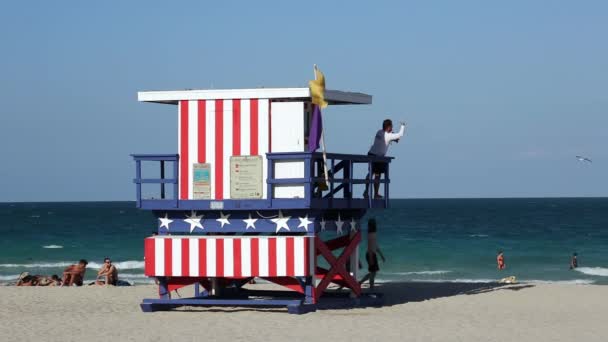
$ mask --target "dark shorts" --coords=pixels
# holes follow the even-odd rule
[[[368,252],[366,254],[366,260],[368,264],[368,271],[371,272],[377,272],[380,270],[379,267],[376,253],[372,253]]]
[[[387,167],[387,163],[381,162],[373,162],[372,165],[372,173],[377,174],[379,174],[386,173]],[[375,156],[374,154],[368,153],[368,156]]]

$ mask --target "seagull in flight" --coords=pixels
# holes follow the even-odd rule
[[[579,161],[583,162],[587,162],[592,163],[592,160],[588,158],[582,156],[578,156],[578,154],[576,157]]]

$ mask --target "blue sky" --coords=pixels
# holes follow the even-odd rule
[[[312,75],[311,64],[317,63],[326,75],[329,88],[361,91],[374,95],[373,106],[328,108],[324,114],[329,150],[348,153],[366,153],[376,128],[385,117],[409,122],[407,137],[389,152],[397,158],[392,169],[392,197],[608,196],[608,138],[608,3],[604,1],[499,1],[299,2],[279,1],[233,2],[75,1],[6,2],[0,14],[0,102],[0,151],[3,155],[0,201],[132,200],[134,167],[129,153],[176,153],[176,107],[136,102],[137,90],[305,86]],[[573,157],[578,154],[589,156],[594,164],[582,164]]]

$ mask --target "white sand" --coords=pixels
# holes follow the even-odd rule
[[[342,310],[325,310],[303,315],[288,315],[285,310],[258,310],[243,308],[213,309],[191,308],[170,312],[142,313],[138,305],[143,297],[155,297],[156,289],[151,286],[112,288],[83,287],[79,288],[52,288],[0,287],[0,341],[241,341],[334,341],[367,339],[371,341],[457,341],[608,341],[608,286],[550,284],[530,286],[519,285],[499,288],[490,288],[477,284],[404,284],[386,285],[382,288],[387,302],[385,307]],[[185,296],[186,288],[180,291]]]

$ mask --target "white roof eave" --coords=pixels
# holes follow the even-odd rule
[[[228,99],[271,99],[300,100],[310,98],[310,92],[309,88],[257,88],[255,89],[223,89],[201,90],[154,91],[146,91],[138,92],[138,101],[171,104],[176,104],[181,100],[205,100]],[[348,92],[333,90],[325,90],[325,99],[331,104],[372,104],[372,96],[362,93]]]

